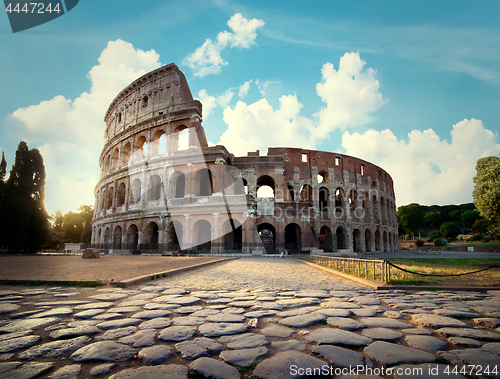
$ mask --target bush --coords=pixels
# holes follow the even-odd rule
[[[440,232],[437,230],[432,231],[429,235],[428,242],[432,242],[437,238],[441,236]]]
[[[488,236],[484,238],[483,241],[487,243],[491,242],[491,236]]]
[[[420,239],[415,241],[415,245],[418,247],[420,247],[424,246],[425,243],[426,242]]]
[[[456,223],[452,222],[445,222],[447,223],[443,223],[440,227],[440,230],[443,238],[449,238],[453,239],[457,237],[461,232],[461,229]]]
[[[481,233],[477,233],[473,234],[473,240],[478,241],[482,239],[483,238],[483,234]]]
[[[447,244],[447,240],[446,240],[442,238],[436,238],[434,241],[434,245],[438,247],[442,246],[446,246]]]

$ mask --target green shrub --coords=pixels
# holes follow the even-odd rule
[[[415,241],[415,245],[418,247],[420,247],[424,246],[425,243],[426,242],[420,239]]]
[[[447,245],[447,240],[446,240],[442,238],[437,238],[433,241],[434,243],[434,245],[438,247],[445,246]]]

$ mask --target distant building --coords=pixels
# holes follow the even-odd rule
[[[104,249],[121,250],[124,254],[136,250],[147,251],[194,250],[214,253],[224,251],[254,253],[314,251],[339,252],[395,251],[398,239],[395,199],[392,177],[381,168],[363,160],[341,154],[295,148],[270,148],[264,157],[257,151],[237,158],[222,145],[209,146],[202,125],[202,104],[193,98],[184,75],[175,64],[169,64],[142,76],[119,93],[108,108],[105,117],[104,146],[100,156],[100,179],[95,188],[95,205],[92,226],[92,245]]]

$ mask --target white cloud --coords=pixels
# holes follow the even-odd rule
[[[230,89],[228,89],[222,94],[216,97],[217,104],[224,108],[228,106],[229,102],[231,101],[234,96],[234,92]]]
[[[233,153],[237,155],[245,155],[249,151],[259,149],[265,155],[268,147],[279,146],[313,148],[315,144],[306,133],[312,127],[311,120],[299,115],[302,105],[294,94],[280,97],[280,108],[274,110],[265,98],[249,105],[239,100],[234,109],[227,107],[224,111],[224,122],[228,125],[228,129],[222,135],[219,143],[225,145]]]
[[[75,210],[81,205],[94,204],[93,190],[98,180],[98,159],[103,143],[104,124],[103,119],[106,110],[113,98],[128,84],[142,75],[160,66],[159,55],[153,50],[147,52],[134,48],[131,44],[121,40],[109,41],[98,59],[99,64],[90,70],[87,76],[91,83],[90,92],[84,92],[74,100],[68,99],[60,95],[53,98],[25,108],[20,108],[4,119],[3,124],[13,133],[22,136],[29,135],[32,140],[40,142],[39,149],[43,157],[47,175],[46,194],[46,206],[49,213],[54,213],[58,208],[64,213],[70,210]],[[27,140],[31,148],[35,147]]]
[[[220,143],[226,145],[230,151],[244,154],[248,151],[259,149],[265,151],[267,146],[280,146],[313,148],[318,140],[325,139],[332,130],[356,126],[371,121],[369,114],[379,108],[387,102],[378,91],[379,83],[375,78],[376,72],[371,68],[364,70],[366,62],[361,59],[358,53],[346,53],[340,59],[339,69],[335,70],[333,64],[327,63],[323,66],[321,82],[316,85],[317,93],[326,105],[315,114],[313,118],[307,118],[299,114],[302,106],[295,95],[281,96],[280,101],[280,109],[274,110],[265,98],[267,87],[276,82],[254,80],[263,98],[255,103],[248,105],[240,100],[234,109],[226,108],[224,112],[224,120],[228,126],[227,130],[221,137]],[[246,82],[240,88],[246,89],[246,84],[251,82]]]
[[[217,105],[217,101],[215,97],[207,94],[207,90],[203,89],[198,92],[198,98],[201,103],[202,103],[203,109],[203,118],[205,119],[210,115],[212,111]]]
[[[482,121],[474,119],[465,119],[452,126],[451,141],[443,140],[431,129],[423,131],[414,130],[409,133],[407,141],[399,140],[389,129],[378,132],[373,130],[369,130],[363,134],[344,132],[342,139],[342,146],[346,149],[346,153],[373,162],[382,167],[391,175],[395,183],[395,190],[399,206],[414,202],[427,205],[438,204],[449,204],[470,202],[473,185],[472,178],[476,175],[475,166],[477,159],[486,156],[500,154],[500,145],[496,141],[497,135],[483,127]]]
[[[238,95],[240,99],[244,98],[248,93],[250,86],[250,82],[251,84],[252,80],[248,80],[250,81],[247,81],[243,84],[239,86],[239,88]]]
[[[315,86],[317,93],[326,104],[326,108],[322,108],[317,114],[319,122],[314,132],[315,137],[321,138],[336,129],[341,129],[367,123],[371,121],[369,114],[375,111],[388,102],[379,91],[380,84],[375,78],[376,72],[371,68],[363,70],[366,62],[361,59],[358,52],[350,52],[341,57],[338,70],[335,70],[333,64],[327,62],[322,69],[322,81]]]
[[[256,35],[256,30],[266,24],[261,20],[255,19],[249,20],[245,19],[240,13],[236,13],[230,19],[227,24],[234,33],[225,31],[218,33],[215,43],[209,38],[199,47],[195,49],[195,51],[184,58],[183,64],[187,65],[194,71],[194,75],[198,77],[203,77],[210,74],[216,74],[220,72],[222,67],[228,64],[221,56],[221,52],[229,46],[231,48],[237,47],[244,48],[249,48],[255,44]]]

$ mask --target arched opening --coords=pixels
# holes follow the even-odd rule
[[[140,202],[141,198],[141,182],[139,179],[135,179],[132,183],[130,194],[130,203],[136,203]]]
[[[349,196],[349,207],[351,215],[351,217],[354,217],[356,213],[357,201],[357,191],[353,189],[353,190],[350,191]]]
[[[151,247],[149,248],[155,249],[157,244],[158,244],[159,238],[159,229],[158,225],[154,222],[150,222],[147,227],[145,233],[146,231],[146,241],[148,241],[148,243],[154,245]]]
[[[344,249],[346,249],[346,238],[344,229],[342,227],[338,227],[336,231],[337,250]]]
[[[106,208],[109,209],[113,206],[114,188],[112,187],[111,186],[108,190],[107,195],[107,201]]]
[[[329,192],[328,188],[322,186],[319,190],[319,207],[321,218],[325,219],[329,219],[330,217],[330,207]]]
[[[134,156],[134,160],[136,161],[140,161],[146,158],[147,156],[146,151],[147,153],[147,146],[146,139],[143,135],[137,140],[136,144]]]
[[[122,160],[121,162],[122,166],[128,165],[130,159],[131,149],[131,145],[128,141],[128,143],[126,143],[122,151]]]
[[[212,241],[211,232],[211,224],[206,220],[199,220],[194,224],[193,231],[193,238],[196,242],[196,250],[209,251],[211,250],[211,239]]]
[[[273,225],[268,223],[263,223],[258,226],[257,229],[264,248],[268,254],[269,253],[275,251],[276,251],[276,231]]]
[[[385,225],[387,224],[386,211],[386,203],[384,198],[382,196],[381,200],[380,205],[381,203],[381,224]]]
[[[186,128],[179,132],[178,137],[178,151],[187,150],[189,147],[189,130],[190,129]]]
[[[300,226],[294,223],[289,223],[285,228],[285,249],[294,253],[300,253],[302,247],[301,234],[301,230]]]
[[[389,251],[388,240],[387,232],[385,230],[383,233],[383,250],[384,252],[388,252]]]
[[[224,250],[229,251],[233,250],[242,251],[242,226],[240,222],[236,220],[232,219],[233,220],[227,220],[224,225]]]
[[[382,252],[383,250],[381,243],[381,239],[380,232],[379,230],[376,230],[375,235],[375,250],[378,252]]]
[[[371,244],[371,240],[372,236],[371,235],[371,231],[367,229],[366,231],[365,229],[365,244],[366,252],[371,252],[372,250]]]
[[[105,230],[104,234],[104,238],[103,242],[106,244],[109,244],[111,242],[110,229],[108,226]]]
[[[127,242],[129,245],[129,249],[133,250],[137,249],[138,243],[138,230],[137,225],[133,224],[131,225],[130,225],[127,231]]]
[[[122,235],[122,229],[120,226],[116,226],[116,227],[113,234],[113,249],[121,249]]]
[[[354,229],[353,234],[353,251],[356,252],[360,252],[362,251],[361,242],[361,234],[359,230],[358,229]]]
[[[203,168],[198,171],[195,176],[195,180],[199,183],[199,190],[197,195],[200,196],[212,196],[213,192],[213,187],[212,174],[210,170],[206,168]]]
[[[170,249],[176,251],[178,251],[182,249],[183,234],[183,227],[181,223],[177,221],[173,221],[169,226],[167,230],[168,236],[170,243]]]
[[[300,194],[300,201],[303,202],[311,202],[312,200],[312,189],[310,185],[307,184],[302,186]]]
[[[119,161],[119,152],[118,148],[116,148],[113,153],[113,168],[115,169],[119,167],[120,166]]]
[[[331,230],[327,227],[325,226],[323,227],[322,227],[320,231],[319,244],[319,248],[323,250],[325,252],[333,252],[333,243]]]
[[[393,247],[393,243],[392,234],[390,231],[388,234],[388,247],[390,252],[393,252],[394,251]]]
[[[326,184],[330,182],[329,181],[328,172],[326,171],[320,171],[317,177],[318,183],[322,184]]]
[[[125,184],[123,182],[118,186],[117,195],[117,207],[123,206],[125,202],[126,188]]]
[[[108,155],[106,162],[105,169],[106,172],[110,172],[111,170],[111,155]]]
[[[373,213],[374,219],[376,224],[380,223],[379,220],[379,214],[377,204],[377,197],[374,195],[372,198],[373,209]]]
[[[183,198],[185,195],[185,176],[184,174],[180,174],[177,178],[175,184],[175,198]]]
[[[156,175],[152,175],[150,179],[150,183],[148,193],[148,200],[153,201],[160,200],[161,196],[161,180],[160,176]]]
[[[165,152],[165,132],[162,130],[156,132],[153,136],[152,147],[152,156],[162,154]]]
[[[273,178],[267,175],[266,175],[259,177],[257,181],[257,198],[265,198],[274,197],[275,195],[275,183]]]
[[[339,218],[343,216],[344,212],[344,193],[343,189],[339,187],[335,191],[335,214],[337,218]]]

